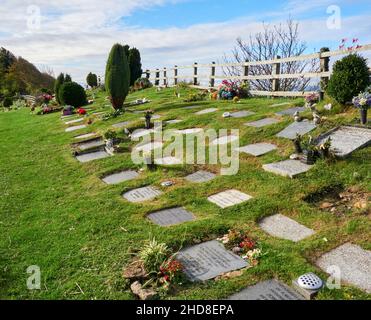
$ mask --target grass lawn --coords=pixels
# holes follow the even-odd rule
[[[169,299],[217,299],[224,298],[259,280],[277,278],[288,284],[300,274],[312,271],[327,279],[327,275],[315,267],[314,261],[323,253],[345,242],[351,242],[370,250],[370,215],[364,210],[353,210],[346,215],[338,216],[320,210],[304,200],[306,196],[332,186],[357,186],[366,191],[370,191],[370,148],[359,150],[346,160],[327,161],[319,160],[308,173],[293,179],[279,176],[262,170],[262,164],[287,159],[293,151],[292,141],[274,136],[292,121],[291,117],[283,117],[281,122],[260,129],[244,126],[245,122],[258,120],[290,106],[271,107],[275,103],[288,101],[294,105],[303,105],[303,100],[273,100],[261,98],[247,99],[238,104],[222,101],[182,102],[188,88],[181,91],[182,99],[175,98],[173,89],[165,89],[157,93],[155,88],[129,95],[127,101],[145,97],[153,102],[135,108],[139,110],[153,109],[164,120],[177,118],[185,121],[166,127],[183,129],[194,127],[240,129],[240,145],[257,142],[273,142],[279,149],[257,158],[244,154],[240,154],[240,170],[237,175],[221,176],[207,183],[196,185],[186,182],[182,177],[196,170],[191,166],[158,167],[156,171],[144,171],[137,179],[116,185],[106,185],[100,179],[105,174],[122,169],[140,169],[131,162],[129,149],[136,144],[126,140],[120,146],[127,151],[108,158],[80,164],[71,154],[72,137],[78,134],[101,130],[121,121],[132,120],[129,130],[143,126],[142,114],[128,113],[107,121],[96,120],[85,129],[68,133],[59,113],[40,116],[30,114],[28,109],[0,113],[0,299],[135,299],[122,275],[122,270],[145,241],[153,236],[177,249],[195,241],[216,238],[235,226],[248,230],[250,235],[262,242],[265,254],[258,265],[243,272],[241,276],[225,280],[186,284],[165,297]],[[314,235],[297,243],[272,237],[261,230],[257,224],[258,219],[280,212],[316,231]],[[173,206],[183,206],[195,214],[197,220],[166,228],[155,225],[144,217],[150,212]],[[207,196],[227,189],[237,189],[253,196],[253,200],[222,210],[207,200]],[[166,192],[153,201],[138,204],[130,203],[120,196],[125,191],[146,185],[155,185]],[[359,113],[353,109],[342,113],[320,109],[327,120],[313,132],[314,136],[340,124],[355,123]],[[317,299],[362,299],[371,297],[355,287],[344,285],[338,290],[323,289]],[[41,269],[42,286],[40,290],[28,290],[26,286],[27,275],[26,270],[29,265],[38,265]],[[222,118],[223,112],[240,109],[255,111],[254,115],[244,118]],[[197,116],[193,115],[198,109],[181,109],[187,105],[199,105],[218,108],[218,112]],[[110,111],[104,92],[100,92],[95,99],[94,110]],[[170,179],[177,183],[167,189],[160,186],[161,182]],[[219,172],[219,165],[206,166],[207,170]]]

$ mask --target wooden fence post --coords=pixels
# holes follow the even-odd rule
[[[280,73],[280,69],[281,65],[278,61],[278,63],[274,63],[272,69],[272,75],[279,75]],[[279,91],[279,80],[278,78],[274,78],[272,82],[272,91]],[[276,59],[280,59],[281,58],[280,56],[276,56]]]
[[[174,85],[176,86],[178,83],[178,77],[177,79],[178,73],[178,69],[176,64],[174,67]]]
[[[249,73],[249,66],[246,64],[250,61],[247,59],[245,60],[245,64],[243,68],[244,69],[244,73],[243,73],[245,77],[247,77]],[[245,84],[249,82],[248,79],[244,79],[243,81]]]
[[[198,72],[197,63],[196,61],[194,64],[194,71],[193,80],[193,84],[196,85],[198,84],[198,80],[197,76]]]
[[[164,67],[163,72],[163,84],[166,88],[167,84],[167,71],[166,67]]]
[[[323,77],[320,77],[320,90],[319,99],[321,102],[324,98],[324,93],[328,83],[329,79],[328,75]],[[329,70],[329,64],[330,58],[328,57],[322,57],[320,52],[320,72],[328,72]]]
[[[215,72],[216,70],[215,63],[213,60],[211,68],[210,87],[213,88],[215,87]]]
[[[156,69],[155,76],[155,86],[159,86],[159,83],[160,79],[159,81],[160,76],[160,72],[159,69]]]

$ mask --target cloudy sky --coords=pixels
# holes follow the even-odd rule
[[[336,50],[342,38],[359,38],[361,44],[371,43],[371,2],[367,0],[287,0],[283,1],[275,0],[264,1],[238,0],[220,1],[216,0],[55,0],[0,0],[0,45],[41,67],[46,65],[53,69],[55,73],[64,72],[70,73],[75,81],[84,82],[87,73],[91,71],[103,76],[108,52],[113,44],[118,42],[139,48],[142,54],[143,69],[186,64],[216,61],[220,61],[224,53],[228,54],[233,47],[237,37],[247,38],[250,34],[259,31],[262,23],[278,23],[284,21],[290,16],[300,23],[300,33],[302,38],[308,44],[308,53],[314,52],[324,45]],[[335,8],[341,12],[340,24],[331,24]]]

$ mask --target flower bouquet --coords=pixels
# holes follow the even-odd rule
[[[353,98],[352,102],[354,106],[360,110],[361,122],[362,124],[366,124],[367,122],[367,111],[371,104],[371,94],[367,91],[360,93],[359,95]]]

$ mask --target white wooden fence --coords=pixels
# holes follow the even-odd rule
[[[244,81],[255,80],[272,80],[272,87],[271,91],[250,91],[252,95],[265,96],[302,96],[313,92],[307,91],[280,91],[280,79],[297,78],[320,78],[325,84],[331,76],[329,65],[330,57],[344,55],[355,52],[371,50],[371,43],[360,47],[349,50],[339,50],[282,58],[278,57],[272,60],[254,61],[246,61],[242,63],[223,63],[199,64],[195,62],[191,65],[179,66],[175,66],[171,68],[166,68],[151,70],[146,70],[143,74],[157,86],[176,86],[179,79],[191,79],[194,87],[205,89],[215,88],[215,80],[219,79]],[[320,72],[307,72],[291,74],[283,74],[280,72],[282,63],[297,61],[312,60],[319,59],[320,63]],[[273,65],[272,74],[254,75],[249,75],[249,66],[268,65]],[[243,75],[237,76],[229,76],[215,73],[227,67],[240,67],[243,71]],[[188,69],[193,69],[192,75],[180,75],[180,70],[185,70]],[[199,80],[208,80],[209,86],[199,86]],[[199,69],[209,69],[209,74],[199,74]]]

